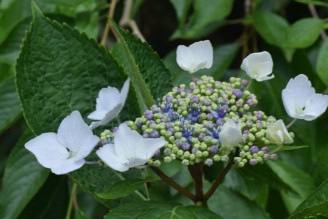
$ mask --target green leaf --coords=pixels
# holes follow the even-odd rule
[[[175,0],[170,0],[171,3],[175,9],[176,14],[179,25],[179,29],[183,29],[184,23],[185,25],[186,18],[188,14],[188,10],[189,10],[191,5],[193,1],[194,0],[181,0],[177,1]]]
[[[295,219],[304,218],[312,216],[314,217],[318,215],[318,214],[322,214],[328,216],[328,180],[327,180],[308,197],[293,213],[289,218],[290,219]]]
[[[151,201],[153,202],[133,202],[122,205],[117,208],[113,209],[110,213],[105,216],[104,219],[123,219],[127,218],[132,219],[145,219],[156,218],[167,219],[165,218],[176,219],[184,218],[193,219],[220,219],[221,217],[210,211],[204,208],[196,206],[183,206],[171,203],[159,202]]]
[[[114,47],[113,54],[114,56],[122,66],[126,74],[130,76],[136,92],[141,110],[148,108],[155,103],[155,99],[163,97],[167,92],[171,90],[171,77],[169,72],[157,54],[151,48],[148,44],[142,42],[137,38],[131,34],[123,30],[112,21],[114,28],[118,34],[119,39],[121,40],[121,44]]]
[[[0,200],[0,218],[5,219],[11,219],[16,218],[32,198],[36,194],[48,177],[49,171],[41,166],[39,164],[33,155],[28,151],[24,148],[24,144],[30,139],[34,136],[31,132],[27,130],[20,139],[14,148],[9,157],[7,161],[3,181],[3,186],[1,195]]]
[[[194,12],[190,18],[188,23],[181,25],[181,29],[178,29],[174,34],[173,32],[172,38],[194,39],[199,38],[210,33],[216,28],[223,23],[222,21],[225,17],[229,15],[232,9],[233,1],[231,0],[218,0],[214,1],[210,0],[194,0],[193,8]]]
[[[299,20],[290,26],[290,27],[287,32],[285,45],[288,47],[293,48],[305,48],[313,44],[317,39],[320,35],[320,33],[323,27],[324,23],[322,20],[314,18],[305,18]]]
[[[269,215],[262,209],[253,202],[234,192],[226,188],[226,187],[222,185],[218,187],[218,188],[210,199],[208,203],[209,209],[217,213],[223,218],[233,218],[254,219],[268,219]]]
[[[320,78],[325,85],[328,86],[328,64],[327,59],[328,61],[328,40],[327,38],[321,46],[317,60],[316,66],[316,70]]]
[[[0,134],[5,130],[19,117],[21,113],[21,109],[18,96],[15,85],[14,79],[12,78],[4,81],[5,82],[0,83],[0,103],[1,107],[0,108]]]
[[[285,42],[285,36],[288,30],[289,26],[286,20],[280,16],[277,15],[273,13],[264,11],[257,10],[252,13],[253,24],[257,32],[269,43],[277,46]]]
[[[266,146],[269,148],[272,153],[273,153],[272,151],[276,152],[283,151],[296,150],[304,148],[308,148],[310,146],[305,145],[301,146],[283,146],[271,145]]]
[[[308,196],[315,188],[314,184],[314,180],[312,176],[305,172],[289,164],[282,161],[277,161],[273,162],[267,162],[268,166],[280,177],[280,179],[294,189],[297,193],[297,195],[290,192],[283,192],[283,197],[285,201],[290,212],[292,212],[301,202],[305,200]]]
[[[75,210],[74,219],[88,219],[90,218],[86,215],[85,214],[81,209],[77,209]]]
[[[326,0],[319,1],[321,0],[296,0],[296,2],[307,4],[312,4],[317,6],[321,6],[328,7],[328,3],[326,2],[324,1]]]
[[[106,189],[105,191],[96,193],[97,196],[103,199],[115,199],[126,196],[132,193],[143,185],[145,181],[142,179],[133,179],[131,180],[125,180],[119,181],[115,183],[111,186],[107,188]]]
[[[33,131],[37,134],[48,131],[55,131],[62,119],[74,110],[79,110],[84,117],[94,110],[96,101],[97,94],[100,89],[109,85],[114,87],[121,88],[125,79],[121,74],[121,71],[112,57],[101,48],[93,41],[66,26],[63,26],[44,17],[38,9],[35,9],[35,16],[31,28],[26,36],[17,66],[17,86],[26,120]]]

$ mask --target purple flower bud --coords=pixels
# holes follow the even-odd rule
[[[211,103],[212,102],[208,99],[205,99],[203,102],[205,106],[209,106]]]
[[[166,155],[167,155],[171,154],[171,150],[167,148],[165,148],[164,153]]]
[[[210,153],[212,154],[216,154],[218,151],[218,146],[211,146],[210,149]]]
[[[153,119],[153,115],[152,111],[148,110],[147,110],[144,112],[144,116],[149,120]]]
[[[150,135],[151,138],[158,138],[159,137],[159,133],[157,131],[153,131]]]
[[[257,159],[253,158],[249,161],[250,165],[255,166],[257,163]]]
[[[223,118],[218,118],[216,122],[216,123],[218,126],[222,126],[224,123],[224,122]]]
[[[114,133],[116,133],[118,131],[118,127],[114,127],[110,130]]]
[[[238,99],[242,97],[243,94],[241,90],[239,89],[235,89],[233,92],[233,94],[237,97],[235,98],[239,98]]]
[[[148,138],[150,136],[146,133],[144,133],[143,136],[144,138]]]
[[[250,149],[250,152],[253,154],[258,152],[259,150],[260,149],[256,146],[252,146]]]
[[[277,154],[270,154],[270,160],[277,160],[278,158]]]
[[[245,79],[244,78],[241,82],[242,86],[246,87],[249,83],[249,81]]]
[[[192,153],[195,154],[199,151],[198,150],[197,148],[192,148]]]
[[[264,146],[261,150],[265,153],[269,153],[269,148],[265,146],[265,148]]]
[[[243,133],[244,134],[248,135],[250,132],[249,130],[244,130]]]
[[[250,107],[254,105],[254,103],[253,99],[249,99],[246,101],[247,105],[251,106]]]
[[[176,139],[178,140],[175,140],[175,143],[177,146],[181,146],[182,143],[180,139]]]
[[[263,118],[263,114],[261,112],[257,112],[255,115],[258,120],[262,119]]]
[[[209,158],[208,159],[207,158],[205,162],[204,162],[206,166],[212,166],[213,164],[213,160]]]
[[[160,150],[157,150],[154,155],[153,157],[159,157],[160,155]]]
[[[184,92],[184,88],[180,87],[178,87],[177,92],[179,93]]]
[[[198,103],[199,101],[199,97],[197,96],[192,96],[191,99],[191,103]]]
[[[207,114],[207,118],[208,120],[212,120],[213,119],[213,115],[211,114]]]
[[[190,149],[190,144],[186,142],[184,142],[183,144],[182,142],[181,148],[186,151]]]
[[[203,141],[206,135],[205,133],[200,133],[198,137],[199,140],[202,141]]]

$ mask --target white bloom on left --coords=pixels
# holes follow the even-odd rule
[[[115,133],[114,142],[113,144],[107,144],[102,147],[96,152],[99,158],[107,165],[113,169],[122,172],[126,171],[130,168],[139,166],[143,165],[155,154],[157,150],[164,146],[165,140],[161,138],[145,138],[135,131],[131,130],[127,125],[128,124],[123,123],[119,127],[117,132]]]
[[[65,174],[78,169],[83,166],[85,162],[84,158],[88,156],[99,141],[99,138],[93,134],[89,126],[84,121],[81,116],[80,112],[74,110],[71,114],[64,118],[59,127],[57,133],[50,132],[48,133],[44,133],[32,139],[25,144],[25,148],[34,154],[41,165],[52,170],[51,171],[58,175]]]
[[[307,121],[311,121],[315,119],[325,112],[327,108],[328,104],[328,96],[326,95],[315,93],[315,89],[312,87],[311,83],[306,75],[300,74],[294,78],[290,79],[286,87],[282,92],[282,98],[284,106],[288,115],[293,118],[298,119],[303,119]]]
[[[202,41],[196,42],[187,47],[183,45],[179,45],[177,49],[176,56],[176,60],[178,65],[184,70],[189,72],[190,73],[194,73],[201,69],[207,68],[211,68],[213,63],[213,48],[209,40],[204,40],[206,41]]]
[[[272,143],[280,145],[293,143],[293,139],[290,135],[285,125],[281,119],[267,126],[267,137]]]
[[[219,134],[220,140],[223,147],[226,147],[231,149],[242,141],[242,137],[241,124],[240,122],[236,123],[233,119],[228,119],[223,125],[220,133]]]
[[[126,100],[129,90],[130,79],[128,78],[125,82],[120,93],[117,88],[109,86],[105,88],[102,88],[99,92],[98,97],[96,100],[96,110],[90,114],[89,113],[88,118],[92,120],[96,120],[97,121],[91,123],[90,127],[93,129],[99,126],[105,125],[107,124],[115,118],[116,118],[122,109],[126,101]]]
[[[268,80],[274,78],[274,75],[269,76],[272,72],[273,66],[273,62],[270,53],[264,51],[262,52],[256,53],[252,53],[245,58],[242,62],[241,67],[241,69],[245,71],[250,78],[255,79],[255,80],[260,82],[261,81]]]

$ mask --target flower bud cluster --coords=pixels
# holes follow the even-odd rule
[[[269,124],[276,121],[275,117],[265,115],[262,111],[252,111],[252,108],[258,103],[256,96],[245,89],[248,82],[239,78],[230,78],[230,83],[225,82],[215,81],[211,76],[203,76],[199,79],[196,79],[190,83],[188,87],[183,84],[173,88],[157,105],[153,105],[150,109],[146,110],[142,116],[134,121],[129,121],[128,124],[131,129],[135,130],[146,138],[156,138],[161,137],[166,140],[164,147],[158,151],[148,162],[149,165],[158,166],[163,162],[170,162],[173,160],[180,160],[183,165],[191,165],[202,162],[207,166],[211,166],[215,162],[227,162],[233,154],[234,161],[240,168],[247,164],[255,165],[269,159],[273,160],[277,159],[277,154],[271,154],[267,146],[270,142],[266,137],[266,129]],[[220,143],[220,134],[223,124],[229,119],[241,123],[242,141],[233,147],[226,147]],[[112,136],[111,132],[102,133],[102,141],[110,140]]]

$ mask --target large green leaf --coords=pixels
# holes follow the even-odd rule
[[[194,1],[192,0],[180,0],[178,1],[174,0],[170,0],[171,4],[174,6],[176,14],[180,29],[184,27],[183,26],[186,20],[187,14],[188,16],[188,10],[190,9],[191,3]]]
[[[289,192],[283,192],[283,197],[286,204],[291,213],[301,202],[305,200],[308,196],[315,188],[314,183],[314,179],[307,173],[289,164],[282,161],[276,161],[274,162],[267,162],[268,166],[279,176],[281,180],[292,187],[297,194]]]
[[[320,78],[325,85],[328,86],[328,61],[327,63],[328,57],[328,40],[327,38],[321,46],[318,57],[316,65],[316,70]]]
[[[35,12],[34,20],[30,30],[27,35],[17,64],[17,85],[26,120],[33,131],[37,134],[47,131],[55,131],[62,119],[74,110],[79,110],[84,117],[94,110],[96,99],[98,92],[101,88],[109,85],[120,88],[125,80],[120,70],[111,55],[101,48],[93,41],[66,26],[63,26],[44,17],[38,9],[34,8]]]
[[[314,18],[307,18],[301,19],[296,22],[290,26],[284,18],[280,16],[273,13],[257,10],[252,14],[253,24],[260,35],[269,43],[277,46],[285,50],[288,54],[290,49],[299,48],[305,48],[313,44],[319,36],[324,24],[322,20]],[[286,47],[288,48],[286,51]]]
[[[169,72],[157,54],[152,50],[150,46],[145,43],[143,43],[137,38],[131,34],[123,30],[114,23],[113,24],[115,29],[118,34],[121,44],[115,45],[113,52],[114,56],[122,66],[125,72],[130,76],[138,98],[140,107],[143,110],[154,104],[156,99],[161,97],[171,90],[171,77]]]
[[[5,172],[3,180],[3,187],[0,200],[0,218],[5,219],[13,219],[17,217],[27,204],[38,191],[48,177],[49,171],[39,165],[34,156],[23,147],[26,141],[30,139],[34,136],[30,131],[26,131],[20,139],[14,148],[9,157],[6,164]]]
[[[21,107],[20,105],[18,96],[13,78],[4,81],[4,82],[0,83],[0,103],[1,107],[0,108],[0,134],[8,127],[14,122],[21,113]]]
[[[199,38],[211,32],[218,26],[223,23],[222,21],[225,17],[229,15],[232,9],[233,4],[233,0],[218,0],[214,1],[210,0],[194,0],[193,5],[194,12],[191,16],[187,23],[179,26],[181,27],[173,33],[172,38],[177,38],[192,39]]]
[[[63,26],[44,17],[35,5],[34,10],[35,16],[30,30],[27,35],[18,61],[17,72],[17,84],[26,120],[35,133],[39,134],[43,132],[55,131],[62,119],[74,110],[78,110],[85,116],[94,110],[97,95],[100,88],[110,85],[119,88],[121,87],[126,77],[123,77],[120,69],[110,54],[100,47],[93,41],[66,26]],[[95,166],[87,166],[71,174],[74,181],[86,192],[96,198],[95,192],[120,180],[110,168],[102,168]],[[135,99],[130,91],[130,97],[128,98],[126,110],[122,112],[124,119],[136,117],[139,112],[135,103],[131,99]]]
[[[261,208],[251,201],[221,185],[215,192],[208,202],[209,209],[217,213],[223,218],[233,218],[254,219],[266,219],[270,216]]]
[[[123,180],[113,184],[113,185],[109,187],[104,191],[96,193],[97,196],[103,199],[115,199],[126,196],[132,193],[143,185],[145,181],[142,179],[133,179],[131,180]]]
[[[301,19],[296,22],[292,24],[287,32],[285,45],[288,47],[293,48],[305,48],[311,45],[317,40],[324,25],[324,23],[322,20],[314,18],[303,18],[305,19]]]
[[[289,218],[290,219],[306,218],[312,216],[314,217],[320,214],[328,216],[328,181],[326,181],[318,188],[297,208]]]
[[[132,202],[120,206],[114,209],[108,214],[103,218],[108,219],[123,219],[127,218],[132,219],[148,219],[152,218],[171,219],[180,219],[184,218],[193,219],[220,219],[221,217],[210,211],[204,208],[199,207],[195,206],[183,206],[171,203],[159,202]]]

